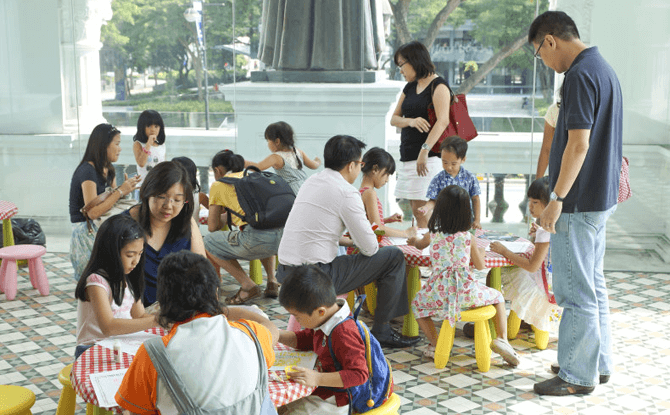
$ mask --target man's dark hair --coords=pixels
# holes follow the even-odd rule
[[[362,173],[366,174],[372,171],[375,166],[382,172],[392,175],[395,173],[396,165],[393,156],[385,150],[379,147],[373,147],[365,153],[362,160],[365,164],[362,169]]]
[[[466,157],[468,146],[467,141],[458,136],[451,136],[444,139],[440,146],[440,151],[446,151],[455,154],[459,159],[463,159]]]
[[[545,176],[538,179],[534,180],[528,188],[527,195],[529,198],[538,199],[545,205],[549,204],[550,188],[549,176]]]
[[[464,188],[456,185],[450,185],[441,190],[436,200],[434,209],[428,224],[430,231],[435,233],[440,232],[446,234],[452,234],[469,230],[472,225],[472,213],[470,196]]]
[[[203,312],[213,316],[222,314],[226,311],[219,301],[218,296],[219,278],[212,264],[204,257],[187,250],[183,250],[167,255],[160,263],[157,273],[157,300],[161,306],[158,317],[158,323],[163,327],[167,327],[171,324],[183,321]]]
[[[304,265],[295,269],[287,278],[283,284],[278,299],[280,304],[285,308],[295,310],[299,312],[311,315],[318,307],[329,307],[336,303],[337,298],[335,289],[330,277],[315,265]]]
[[[339,171],[352,161],[359,161],[362,154],[362,149],[366,147],[365,143],[349,135],[336,135],[328,140],[324,148],[324,167],[337,171]]]
[[[418,41],[412,41],[399,47],[394,54],[394,63],[398,66],[399,57],[402,56],[413,68],[416,74],[416,80],[422,79],[435,73],[435,66],[432,62],[429,51],[424,44]]]
[[[535,18],[529,29],[528,38],[528,43],[538,43],[548,34],[558,38],[562,40],[567,41],[580,38],[576,23],[566,13],[559,11],[547,11]]]

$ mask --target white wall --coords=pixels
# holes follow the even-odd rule
[[[557,9],[567,12],[576,22],[582,38],[590,45],[598,46],[602,54],[614,68],[621,83],[624,99],[624,144],[655,144],[666,145],[670,143],[670,1],[664,0],[557,0]]]
[[[63,131],[63,125],[60,66],[59,33],[59,9],[56,0],[1,0],[0,5],[0,133],[11,134],[59,133]]]

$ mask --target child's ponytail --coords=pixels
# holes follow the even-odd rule
[[[288,123],[281,121],[270,124],[265,131],[265,139],[270,140],[279,139],[283,146],[292,149],[296,157],[298,169],[302,169],[302,162],[301,162],[296,149],[294,141],[294,133],[292,127]]]

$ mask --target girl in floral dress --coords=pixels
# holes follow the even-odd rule
[[[432,276],[421,288],[412,302],[412,306],[417,322],[429,341],[429,345],[424,350],[424,355],[433,358],[438,337],[432,317],[448,321],[452,327],[460,318],[461,311],[493,304],[496,309],[494,324],[498,338],[492,340],[491,348],[513,367],[519,365],[519,357],[505,337],[507,332],[506,323],[505,300],[500,292],[476,280],[469,265],[471,258],[476,269],[484,269],[484,252],[476,247],[475,236],[468,232],[472,224],[472,217],[469,194],[465,189],[452,184],[439,193],[433,213],[428,224],[429,231],[421,239],[409,238],[407,243],[421,249],[430,246]]]

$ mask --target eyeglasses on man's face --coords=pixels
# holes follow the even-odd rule
[[[365,162],[363,161],[358,161],[354,160],[353,162],[361,165],[360,166],[362,169],[365,165]]]
[[[543,38],[534,54],[534,58],[540,58],[539,54],[540,52],[540,50],[545,40],[545,38]]]

